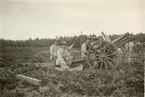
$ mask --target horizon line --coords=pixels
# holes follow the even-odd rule
[[[56,39],[61,37],[65,38],[63,37],[71,37],[84,35],[87,36],[96,35],[97,36],[101,36],[101,32],[100,35],[92,34],[86,35],[88,34],[81,34],[80,32],[80,35],[76,35],[64,36],[58,36],[50,38],[51,37],[37,37],[33,38],[31,37],[24,39],[16,39],[2,38],[0,36],[0,40],[6,40],[19,41],[25,41],[30,39],[34,40],[38,38],[39,39]],[[141,32],[137,33],[127,32],[124,33],[129,33],[131,35],[144,34],[145,34],[145,33]],[[117,34],[113,33],[115,34],[105,34],[108,35],[123,35],[121,33],[119,34],[115,33]],[[103,30],[102,32],[104,32]]]

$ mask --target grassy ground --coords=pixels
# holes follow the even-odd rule
[[[1,89],[0,94],[3,97],[104,97],[102,96],[109,97],[143,97],[144,91],[143,82],[144,84],[144,65],[142,62],[138,62],[124,63],[120,64],[121,67],[120,67],[123,71],[123,73],[120,72],[119,69],[110,70],[110,74],[104,70],[92,69],[88,68],[82,71],[75,71],[71,72],[65,71],[61,72],[56,70],[52,68],[38,68],[34,66],[33,67],[33,62],[42,62],[45,60],[39,60],[35,57],[38,56],[43,56],[47,59],[49,60],[49,52],[48,48],[7,48],[4,52],[1,51],[0,64],[1,68],[0,70],[3,77],[0,77],[0,85],[3,85]],[[32,77],[42,80],[42,84],[39,86],[33,86],[22,81],[16,80],[9,74],[7,70],[11,70],[14,76],[19,73],[20,74],[26,75]],[[80,58],[80,55],[79,50],[73,50],[73,55],[76,59]],[[32,64],[25,66],[22,65],[23,62],[31,62]]]

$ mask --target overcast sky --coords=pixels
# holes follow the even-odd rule
[[[85,34],[89,35],[90,34],[94,34],[99,35],[103,31],[107,34],[121,34],[127,32],[137,33],[141,32],[145,32],[145,25],[144,21],[145,13],[144,14],[145,8],[145,0],[80,0],[27,0],[0,0],[0,37],[3,38],[17,40],[22,40],[26,39],[39,37],[40,38],[54,38],[57,36],[69,36],[80,35],[81,31]]]

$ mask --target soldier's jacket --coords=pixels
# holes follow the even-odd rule
[[[59,48],[58,53],[57,51],[57,56],[56,65],[62,65],[60,66],[68,65],[66,64],[70,61],[72,61],[73,57],[71,55],[68,51],[67,49]]]
[[[50,56],[51,54],[50,58],[51,60],[54,56],[55,57],[57,58],[57,54],[59,48],[61,48],[57,45],[53,44],[52,46],[51,44],[50,51]]]
[[[88,53],[89,47],[90,47],[88,43],[87,44],[86,42],[82,44],[81,49],[81,58],[85,58],[86,56],[87,51]]]
[[[70,55],[67,49],[66,50],[62,48],[60,48],[57,53],[57,57],[60,58],[66,58],[64,57],[70,56]]]
[[[127,43],[125,44],[125,48],[131,52],[132,52],[134,45],[134,43],[132,42]]]
[[[91,43],[91,47],[94,49],[99,48],[97,47],[101,44],[100,43],[99,41],[94,41],[92,42]]]

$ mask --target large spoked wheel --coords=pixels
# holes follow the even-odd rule
[[[101,43],[98,48],[95,49],[95,48],[90,49],[87,57],[87,60],[89,67],[93,68],[104,69],[108,70],[114,68],[116,68],[120,62],[120,54],[117,47],[112,43],[107,41],[105,41]]]

